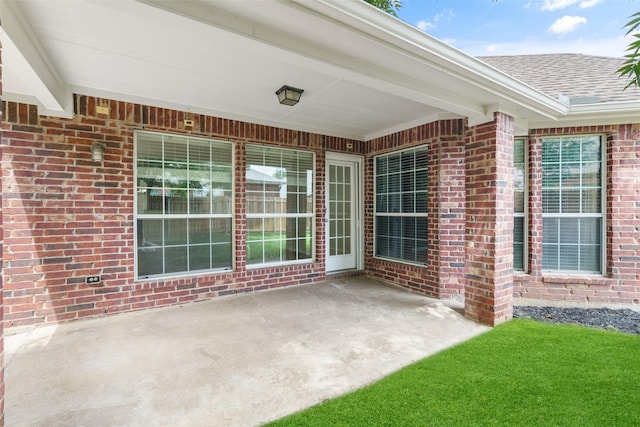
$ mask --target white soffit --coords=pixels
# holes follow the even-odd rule
[[[468,117],[471,124],[490,120],[497,105],[523,122],[555,122],[566,115],[567,107],[477,60],[358,0],[246,0],[242,1],[108,0],[0,0],[4,97],[9,100],[37,103],[44,114],[69,116],[72,93],[111,98],[239,120],[361,140],[367,140],[440,118]],[[301,102],[293,107],[279,106],[274,93],[283,83],[304,89]]]

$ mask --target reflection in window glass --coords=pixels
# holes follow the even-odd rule
[[[314,190],[314,154],[310,152],[282,149],[249,144],[246,148],[247,164],[245,173],[246,183],[247,223],[247,265],[251,266],[311,261],[313,257]],[[329,207],[336,216],[345,208],[337,203]]]
[[[226,269],[232,269],[232,148],[231,143],[189,137],[139,131],[136,135],[136,252],[137,278],[143,278],[192,272]]]

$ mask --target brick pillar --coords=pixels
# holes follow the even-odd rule
[[[464,290],[465,224],[465,144],[464,131],[465,123],[461,120],[448,122],[453,124],[457,124],[457,128],[440,137],[437,164],[438,171],[437,190],[429,193],[437,196],[437,250],[431,253],[430,257],[436,256],[432,253],[437,252],[439,293],[439,298],[450,298],[454,295],[461,294]]]
[[[512,319],[513,303],[513,177],[514,123],[513,118],[502,113],[495,113],[494,121],[471,128],[468,134],[465,154],[466,160],[466,242],[465,269],[465,316],[478,322],[492,326]]]
[[[2,186],[2,173],[0,173],[0,426],[4,426],[4,397],[5,393],[4,380],[4,350],[3,327],[4,319],[3,308],[3,272],[2,268],[3,260],[3,239]],[[0,162],[2,158],[4,142],[2,136],[4,107],[0,107]],[[0,98],[3,94],[2,87],[2,47],[0,43]],[[0,106],[4,105],[0,100]]]
[[[638,244],[640,233],[640,218],[637,211],[640,206],[640,165],[638,161],[638,145],[640,141],[640,124],[619,125],[617,132],[612,132],[607,138],[607,200],[606,204],[607,228],[606,238],[607,256],[607,277],[618,279],[619,283],[616,296],[619,302],[632,303],[640,302],[640,249]]]
[[[531,282],[536,283],[542,283],[542,252],[543,236],[542,232],[543,228],[542,179],[542,137],[538,135],[529,139],[528,149],[528,174],[529,178],[528,185],[528,256],[527,264]]]

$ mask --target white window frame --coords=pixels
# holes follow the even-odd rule
[[[235,197],[235,175],[232,170],[235,170],[235,148],[233,143],[211,138],[196,137],[189,135],[161,132],[141,130],[134,130],[134,195],[134,247],[134,264],[135,280],[138,281],[151,279],[200,275],[211,273],[232,271],[235,267],[235,231],[234,203]],[[184,138],[188,141],[191,140],[206,141],[210,143],[219,143],[229,145],[231,152],[231,173],[230,177],[231,181],[231,197],[229,211],[227,214],[217,214],[213,213],[205,214],[169,214],[165,213],[143,214],[138,214],[138,193],[145,190],[139,188],[138,167],[138,137],[142,134],[146,134],[163,137]],[[231,223],[231,234],[230,241],[231,253],[230,266],[221,268],[215,268],[157,274],[138,276],[139,260],[138,251],[140,244],[138,241],[138,221],[142,219],[154,220],[183,219],[230,219]],[[162,244],[163,252],[162,259],[164,267],[165,258],[164,249],[166,246]],[[187,247],[188,246],[188,235],[187,237]]]
[[[427,224],[425,247],[429,239],[428,228],[430,221],[428,210],[429,193],[428,192],[429,175],[428,158],[428,147],[424,145],[412,147],[387,153],[377,155],[374,157],[373,168],[374,187],[373,188],[373,250],[374,258],[395,262],[423,267],[427,266],[429,249],[426,246],[427,256],[423,263],[416,262],[406,259],[378,255],[378,249],[377,245],[378,237],[377,222],[378,217],[387,217],[391,218],[395,217],[426,218]],[[414,208],[414,213],[388,212],[378,212],[377,193],[378,184],[377,163],[380,158],[400,155],[408,151],[424,151],[427,157],[427,181],[425,190],[427,193],[426,208],[427,212],[420,212],[416,213]],[[402,174],[402,168],[399,173]]]
[[[544,223],[544,218],[601,218],[600,231],[600,271],[569,270],[551,269],[542,268],[542,273],[548,275],[560,274],[577,275],[585,275],[604,276],[607,269],[606,259],[607,247],[607,208],[606,204],[607,188],[607,136],[604,134],[566,134],[568,135],[548,136],[542,138],[541,151],[546,140],[560,140],[568,138],[587,138],[596,137],[600,138],[600,213],[546,213],[542,212],[542,218]],[[541,157],[541,168],[542,174],[544,170]],[[542,264],[544,267],[544,259],[542,259]],[[544,191],[542,184],[540,188]],[[541,199],[544,204],[543,195]],[[542,228],[544,234],[544,224]],[[544,245],[544,235],[542,244]],[[542,250],[542,258],[544,251]]]

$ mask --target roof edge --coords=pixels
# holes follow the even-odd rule
[[[529,122],[529,129],[550,128],[584,126],[593,126],[612,125],[624,123],[636,123],[640,124],[640,101],[619,101],[617,102],[575,105],[569,107],[567,114],[555,120],[539,120]]]
[[[444,69],[461,79],[481,87],[546,117],[553,118],[567,113],[567,106],[559,100],[555,99],[476,58],[387,13],[382,11],[363,1],[346,2],[339,0],[290,0],[359,30],[430,63],[437,68]]]

